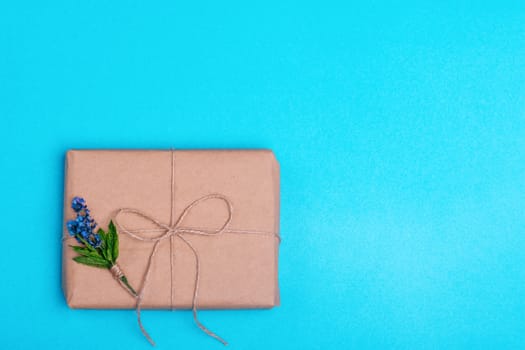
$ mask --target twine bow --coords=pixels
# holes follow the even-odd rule
[[[230,201],[224,196],[220,194],[211,194],[202,197],[196,200],[186,207],[175,223],[169,225],[165,224],[137,209],[126,208],[122,208],[118,210],[114,218],[116,225],[120,228],[120,232],[124,233],[137,240],[147,242],[155,242],[149,257],[147,267],[144,274],[142,286],[136,298],[137,302],[136,306],[137,318],[140,329],[148,341],[154,346],[155,343],[143,326],[141,319],[141,307],[145,291],[147,286],[153,260],[157,252],[159,244],[164,240],[178,238],[191,250],[195,258],[196,266],[195,280],[192,301],[192,311],[194,320],[198,327],[208,335],[214,338],[223,344],[227,345],[226,341],[203,325],[198,319],[197,310],[197,303],[199,287],[200,271],[200,260],[197,250],[185,236],[186,235],[214,236],[223,234],[227,229],[231,221],[233,212],[233,207]],[[195,207],[204,202],[215,199],[224,202],[227,208],[227,218],[219,229],[209,231],[193,228],[186,228],[181,225],[186,217],[191,211]],[[124,214],[132,214],[144,218],[159,227],[159,229],[141,230],[131,230],[123,226],[117,219]],[[142,232],[159,232],[163,232],[155,237],[149,237],[141,235]],[[259,231],[242,231],[242,232],[256,234],[267,234]],[[242,233],[239,231],[228,231],[231,233]],[[173,259],[170,259],[171,265],[173,271]],[[172,306],[173,304],[173,294],[172,296]]]

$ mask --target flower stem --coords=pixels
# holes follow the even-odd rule
[[[129,293],[135,298],[138,298],[138,294],[130,284],[127,278],[121,270],[118,264],[114,263],[112,263],[108,261],[108,264],[113,264],[109,266],[109,270],[114,277],[125,290]]]
[[[134,297],[138,297],[138,295],[137,293],[129,283],[126,277],[127,276],[121,276],[120,279],[122,282],[127,288]]]

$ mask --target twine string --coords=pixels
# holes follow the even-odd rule
[[[171,191],[170,210],[170,227],[173,227],[174,223],[175,213],[175,153],[173,149],[171,149],[171,180],[170,187]],[[170,237],[170,267],[171,265],[170,274],[170,307],[172,311],[174,308],[174,295],[173,291],[174,285],[174,279],[173,277],[174,269],[173,269],[175,257],[173,253],[174,248],[173,247],[175,238],[172,234]]]
[[[119,228],[120,232],[126,234],[134,239],[144,242],[155,242],[148,259],[148,263],[144,274],[141,288],[138,294],[136,307],[138,323],[141,330],[144,335],[153,346],[155,344],[151,337],[144,327],[141,320],[141,311],[143,298],[148,285],[152,264],[158,250],[159,244],[164,240],[175,238],[179,238],[192,252],[195,258],[196,263],[195,282],[193,290],[192,305],[192,310],[194,321],[200,329],[223,344],[227,345],[226,341],[203,325],[198,319],[197,310],[197,304],[199,288],[200,272],[200,260],[198,252],[188,239],[184,237],[185,234],[206,236],[221,235],[231,222],[233,211],[233,207],[230,201],[224,196],[220,194],[211,194],[202,197],[196,200],[186,207],[175,223],[172,226],[164,224],[140,210],[129,208],[122,208],[118,210],[114,218],[115,223]],[[190,212],[197,206],[205,202],[214,199],[221,200],[226,204],[227,212],[227,218],[219,229],[208,231],[192,228],[187,228],[181,227],[181,224]],[[145,230],[135,231],[127,228],[120,223],[119,218],[124,214],[131,214],[147,220],[164,230],[161,234],[154,237],[143,236],[141,233],[149,231]],[[173,271],[173,259],[170,259],[171,267],[171,271]]]
[[[116,264],[115,263],[112,267],[111,265],[110,271],[115,279],[120,280],[124,275],[120,268],[120,266]]]

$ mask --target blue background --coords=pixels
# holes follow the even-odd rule
[[[48,349],[107,349],[112,348],[151,349],[138,330],[133,311],[82,311],[67,309],[60,288],[60,246],[64,152],[69,148],[272,148],[280,161],[282,173],[282,237],[280,272],[282,307],[265,311],[202,311],[202,322],[231,342],[231,349],[322,349],[345,348],[376,349],[525,349],[525,1],[356,2],[252,1],[179,2],[93,1],[34,2],[16,1],[0,4],[0,138],[2,310],[0,348],[25,350],[39,344]],[[190,312],[147,311],[142,318],[161,349],[223,348],[194,327]]]

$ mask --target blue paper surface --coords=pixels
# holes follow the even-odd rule
[[[425,1],[317,2],[268,0],[259,2],[17,1],[0,3],[0,157],[2,249],[0,254],[2,307],[0,349],[151,349],[137,328],[134,311],[68,310],[60,290],[63,168],[63,155],[68,148],[273,148],[281,164],[282,199],[280,277],[282,307],[264,311],[202,311],[200,320],[230,342],[231,349],[521,349],[525,347],[525,1]],[[161,349],[223,348],[194,326],[190,312],[148,311],[142,319]]]

